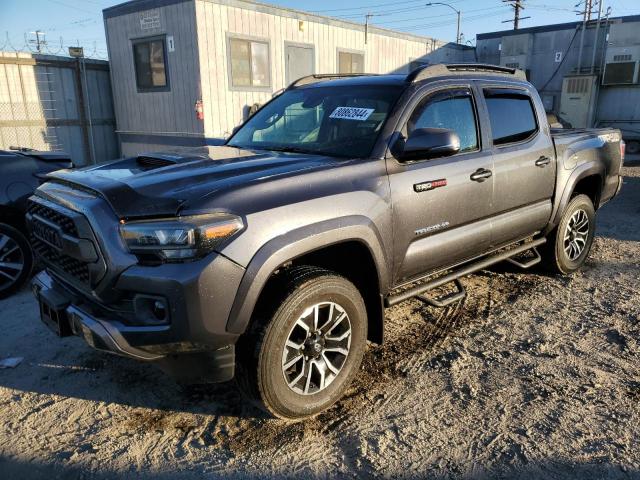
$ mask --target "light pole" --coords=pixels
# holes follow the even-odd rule
[[[461,15],[461,11],[456,9],[451,5],[447,3],[439,2],[433,2],[431,3],[427,3],[426,6],[432,6],[439,5],[446,6],[452,9],[457,15],[457,28],[456,43],[459,44],[460,42],[460,29]]]

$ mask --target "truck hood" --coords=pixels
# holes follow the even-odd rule
[[[216,192],[239,188],[258,182],[265,182],[277,177],[292,176],[313,170],[331,168],[340,163],[335,158],[317,155],[240,149],[233,147],[222,146],[185,149],[160,153],[145,154],[96,166],[73,170],[61,170],[47,176],[50,181],[63,183],[96,193],[106,199],[119,217],[124,219],[137,217],[168,216],[176,215],[181,208],[195,205],[198,199]]]

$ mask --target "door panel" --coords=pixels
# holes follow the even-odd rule
[[[493,181],[490,177],[477,182],[470,179],[473,173],[481,169],[491,170],[493,166],[491,152],[482,152],[470,89],[457,89],[451,92],[447,90],[428,94],[418,105],[402,129],[402,136],[406,138],[414,128],[446,128],[456,131],[461,139],[461,145],[474,150],[448,157],[425,160],[411,163],[403,163],[391,157],[387,161],[393,207],[395,284],[402,283],[427,272],[477,255],[487,250],[491,241],[490,218],[492,207]],[[458,101],[465,97],[472,107],[468,110],[452,103],[442,108],[445,101]],[[431,102],[439,103],[438,108],[429,108]]]
[[[500,246],[513,241],[523,239],[541,227],[534,227],[534,225],[545,225],[549,220],[552,206],[550,200],[543,200],[543,201],[526,206],[528,207],[505,212],[496,216],[492,217],[492,246]]]
[[[300,78],[306,76],[311,75],[315,72],[314,61],[314,51],[313,47],[300,46],[294,45],[287,45],[285,50],[286,60],[286,77],[287,85]]]
[[[532,96],[525,90],[499,89],[484,89],[494,145],[494,190],[492,215],[496,216],[492,229],[493,233],[492,246],[497,246],[511,240],[516,240],[540,230],[548,223],[552,209],[551,199],[555,186],[556,170],[555,151],[549,134],[546,119],[539,113],[544,111],[542,105],[536,105],[536,97]]]

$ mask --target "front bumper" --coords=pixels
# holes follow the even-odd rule
[[[80,336],[93,348],[138,360],[156,362],[173,376],[191,383],[226,381],[233,377],[235,360],[234,345],[239,335],[226,332],[228,316],[244,269],[222,256],[215,256],[188,264],[168,264],[155,267],[133,266],[122,272],[113,290],[133,304],[138,297],[160,298],[167,304],[167,317],[165,322],[146,322],[136,309],[125,314],[118,311],[119,306],[103,302],[88,293],[79,291],[56,275],[47,271],[41,272],[32,279],[32,289],[39,302],[43,321],[61,336],[72,335]],[[200,373],[194,366],[207,366]]]

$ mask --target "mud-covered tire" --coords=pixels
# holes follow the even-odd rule
[[[549,271],[566,275],[573,273],[583,265],[589,254],[593,241],[595,230],[595,211],[592,201],[588,196],[580,194],[571,199],[564,212],[559,224],[547,237],[547,243],[542,247],[543,265]]]
[[[15,228],[6,224],[0,223],[0,299],[6,298],[14,293],[21,288],[30,277],[33,267],[33,254],[29,244],[24,234]]]
[[[359,370],[366,347],[367,331],[367,318],[365,305],[359,290],[345,278],[331,271],[311,266],[294,267],[280,274],[270,284],[264,295],[268,300],[258,307],[248,332],[241,337],[237,346],[237,382],[242,392],[261,409],[273,416],[288,420],[299,420],[321,413],[339,400]],[[291,387],[291,382],[308,367],[310,381],[299,381]],[[324,320],[335,323],[336,327],[323,334]],[[316,344],[324,338],[323,351],[315,352]],[[298,356],[303,357],[288,369],[284,367]],[[335,350],[348,351],[343,360]],[[336,339],[345,335],[348,326],[350,334],[337,343]],[[314,334],[301,327],[301,323],[307,325]],[[322,365],[326,366],[324,376],[319,372]],[[328,367],[330,361],[331,367],[338,372],[333,374]],[[299,349],[285,345],[300,345],[304,345]],[[314,331],[314,321],[317,327]]]

